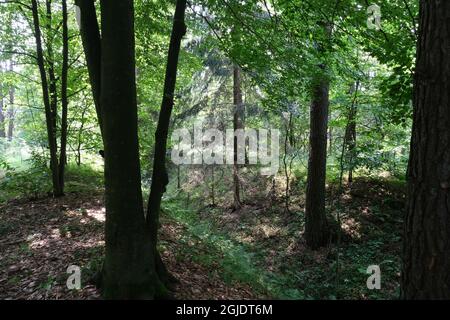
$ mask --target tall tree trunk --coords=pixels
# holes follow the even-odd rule
[[[69,54],[68,39],[68,25],[67,2],[66,0],[62,0],[62,41],[63,45],[62,54],[62,62],[61,85],[61,109],[62,113],[61,120],[60,153],[59,164],[59,175],[60,185],[63,190],[64,188],[64,180],[66,160],[67,137],[68,121],[68,104],[67,93],[68,63]]]
[[[81,150],[83,141],[82,140],[82,136],[85,124],[85,116],[88,109],[88,106],[84,106],[81,116],[81,123],[78,131],[77,144],[77,150],[76,148],[77,154],[76,158],[77,160],[77,166],[81,166],[82,160]]]
[[[180,165],[177,165],[177,189],[180,190],[181,190],[181,182],[180,169]]]
[[[146,228],[142,198],[138,135],[135,69],[134,14],[133,0],[123,0],[119,1],[101,0],[102,43],[101,70],[101,98],[105,153],[105,195],[106,217],[105,231],[106,253],[102,277],[102,288],[104,297],[110,299],[127,299],[154,298],[157,293],[158,280],[155,269],[154,248],[150,234]]]
[[[286,182],[285,193],[285,207],[287,211],[289,211],[290,193],[290,166],[289,164],[293,161],[288,161],[289,151],[292,146],[291,141],[293,141],[293,137],[291,140],[292,134],[292,125],[293,115],[290,111],[289,114],[289,118],[285,126],[286,127],[285,136],[284,147],[283,164]]]
[[[235,132],[239,129],[244,129],[243,117],[244,115],[242,94],[241,85],[241,71],[238,65],[234,65],[233,70],[233,103],[234,107],[233,120],[233,128]],[[239,210],[242,206],[240,191],[239,167],[238,160],[238,151],[237,138],[235,135],[234,140],[234,154],[233,177],[233,188],[234,206],[234,210]]]
[[[313,91],[313,99],[310,111],[310,143],[307,182],[305,213],[305,238],[308,246],[314,250],[327,244],[329,236],[329,229],[326,216],[325,205],[325,191],[327,140],[327,129],[329,98],[329,82],[325,77],[321,77],[314,86]]]
[[[332,155],[333,143],[333,128],[330,126],[328,130],[328,155],[330,156]],[[331,119],[331,113],[329,113],[329,117],[328,120],[330,123]]]
[[[214,163],[211,167],[211,204],[214,208],[216,206],[215,195],[215,166]]]
[[[325,185],[326,179],[327,137],[328,118],[329,106],[329,80],[326,74],[326,65],[322,64],[318,66],[319,74],[314,80],[312,91],[312,102],[310,108],[310,140],[306,195],[305,210],[305,237],[307,245],[311,248],[314,249],[324,246],[328,243],[330,232],[326,215],[325,205],[326,191]],[[327,51],[328,43],[317,43],[319,55],[323,55]],[[322,22],[324,33],[328,39],[331,34],[331,27],[326,23]]]
[[[51,129],[53,132],[52,139],[54,139],[55,151],[57,154],[57,128],[58,100],[57,83],[57,79],[55,71],[55,60],[53,48],[53,44],[54,32],[52,28],[52,0],[46,0],[46,16],[47,20],[46,27],[46,39],[47,58],[46,56],[49,83],[48,87],[50,99],[51,119]],[[63,194],[62,186],[60,185],[59,172],[59,166],[55,167],[57,168],[51,169],[57,171],[53,174],[57,175],[58,183],[56,188],[57,192],[54,196],[59,196]],[[55,158],[59,157],[56,153]]]
[[[4,107],[3,85],[0,81],[0,138],[4,138],[6,137],[5,128],[5,124]],[[0,75],[2,71],[0,65]]]
[[[43,53],[41,33],[37,0],[31,0],[32,6],[34,33],[36,43],[37,63],[39,68],[45,112],[47,131],[48,140],[50,152],[50,166],[52,174],[53,192],[54,196],[58,196],[62,194],[59,182],[58,169],[57,144],[56,143],[56,133],[54,129],[54,118],[49,95],[49,86],[45,69],[45,65]]]
[[[10,102],[8,110],[8,126],[7,137],[8,141],[12,141],[14,133],[15,123],[15,89],[14,85],[11,85],[9,89],[9,102]]]
[[[182,39],[186,32],[185,18],[186,0],[177,0],[170,41],[166,69],[163,95],[157,128],[155,134],[155,145],[152,178],[151,189],[148,203],[147,218],[146,218],[152,239],[153,249],[156,253],[156,264],[159,277],[166,285],[172,280],[168,274],[156,249],[157,239],[157,233],[159,225],[159,219],[162,195],[166,191],[166,187],[169,181],[166,166],[166,161],[167,141],[171,115],[174,103],[174,94],[175,90],[178,65],[178,61]]]
[[[85,55],[94,102],[101,133],[102,133],[102,115],[100,101],[101,77],[101,40],[99,26],[96,13],[95,4],[93,0],[76,0],[75,3],[80,10],[80,32]]]
[[[354,163],[356,156],[356,126],[357,104],[357,99],[359,87],[359,81],[358,81],[352,85],[349,91],[350,95],[353,95],[351,104],[348,111],[347,122],[345,134],[345,142],[348,153],[348,182],[351,183],[353,182],[353,173]]]
[[[420,0],[419,37],[417,45],[416,71],[414,82],[414,108],[410,158],[408,169],[408,199],[404,227],[403,263],[401,282],[401,298],[406,299],[450,299],[450,103],[450,1],[430,1]]]

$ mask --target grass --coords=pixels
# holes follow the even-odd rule
[[[183,209],[179,202],[179,199],[172,199],[164,202],[164,213],[170,218],[174,219],[186,226],[188,233],[181,239],[184,243],[197,240],[202,244],[192,247],[186,246],[189,250],[184,250],[182,254],[193,258],[197,262],[209,267],[213,270],[220,273],[223,280],[229,283],[236,281],[248,284],[257,292],[262,295],[275,298],[290,299],[300,299],[304,297],[300,291],[295,288],[286,287],[288,279],[282,275],[277,275],[267,271],[254,263],[255,259],[255,253],[249,252],[246,246],[237,242],[229,237],[208,220],[200,219],[195,211],[191,209]]]
[[[187,207],[185,199],[181,196],[166,199],[164,203],[164,214],[186,225],[188,233],[185,243],[197,239],[201,244],[189,248],[183,255],[195,258],[198,262],[219,272],[226,281],[240,281],[248,284],[261,295],[279,299],[397,299],[400,267],[400,237],[402,222],[402,207],[404,182],[393,179],[358,179],[353,187],[340,203],[332,202],[326,209],[335,217],[338,210],[346,227],[355,234],[338,246],[334,244],[317,252],[307,249],[303,242],[301,233],[304,217],[302,210],[294,207],[294,213],[285,213],[281,205],[270,208],[259,214],[245,213],[238,217],[238,222],[228,226],[227,218],[230,214],[224,207],[206,208]],[[380,265],[382,281],[381,290],[369,290],[366,285],[367,278],[371,275],[366,272],[369,265]],[[360,193],[366,194],[365,198],[359,198]]]
[[[400,237],[403,197],[406,182],[389,177],[357,179],[353,187],[345,191],[342,199],[335,199],[337,179],[335,171],[329,170],[327,180],[330,188],[328,192],[327,209],[331,216],[336,216],[338,211],[352,237],[338,246],[334,244],[316,253],[307,249],[302,241],[304,214],[301,203],[304,199],[305,170],[294,168],[291,213],[284,210],[282,198],[272,205],[254,203],[245,208],[242,215],[238,216],[235,222],[229,223],[230,212],[223,206],[204,206],[210,201],[204,198],[204,194],[195,195],[195,187],[190,193],[189,206],[185,193],[175,193],[169,189],[163,200],[162,224],[167,223],[172,219],[183,225],[185,230],[176,245],[177,259],[190,259],[207,267],[211,274],[216,274],[227,283],[239,282],[250,285],[255,293],[260,297],[280,299],[394,299],[398,297]],[[45,196],[51,190],[49,169],[27,166],[19,167],[13,170],[4,165],[6,176],[0,180],[0,202],[19,197],[24,198]],[[90,193],[103,190],[103,173],[96,168],[86,165],[79,166],[69,165],[66,171],[66,193]],[[382,285],[381,290],[369,290],[366,286],[368,265],[379,265],[381,269]],[[13,226],[0,222],[0,235],[8,233]],[[92,276],[99,267],[99,261],[94,261],[87,268]],[[227,190],[226,182],[217,187],[217,194],[225,194]],[[62,233],[77,231],[68,226]],[[25,253],[30,248],[20,247]],[[165,243],[161,241],[160,246],[164,247]]]
[[[9,170],[6,174],[4,178],[0,179],[0,204],[14,198],[32,198],[36,199],[40,197],[47,196],[52,190],[51,181],[51,175],[48,168],[42,167],[32,167],[28,168]],[[94,169],[87,165],[76,166],[71,164],[66,167],[65,182],[65,193],[88,193],[103,190],[103,173]]]

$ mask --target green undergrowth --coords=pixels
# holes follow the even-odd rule
[[[50,171],[47,167],[38,165],[21,168],[13,168],[5,163],[3,166],[3,174],[0,178],[0,204],[15,198],[34,199],[47,196],[51,193],[52,188],[51,183],[51,175]],[[103,173],[87,165],[78,166],[70,164],[66,167],[65,180],[65,193],[91,193],[103,189]]]
[[[305,298],[303,294],[295,288],[290,288],[286,285],[289,281],[287,276],[273,274],[254,264],[255,257],[255,253],[249,252],[246,246],[230,238],[214,225],[211,221],[199,218],[195,210],[187,208],[180,203],[180,199],[171,199],[165,201],[163,205],[163,215],[162,219],[173,219],[182,224],[187,228],[187,233],[183,234],[179,245],[183,247],[180,259],[188,257],[201,264],[210,268],[211,272],[217,272],[226,283],[240,282],[251,286],[255,293],[263,297],[285,299],[300,299]]]
[[[400,249],[404,194],[405,186],[403,181],[380,179],[376,180],[362,179],[355,184],[347,203],[329,202],[327,209],[331,216],[336,217],[340,213],[344,229],[353,230],[346,239],[315,252],[305,247],[302,237],[304,214],[301,210],[287,213],[280,207],[273,207],[259,214],[242,214],[236,224],[229,226],[223,216],[231,214],[220,207],[194,208],[195,205],[188,206],[182,196],[166,199],[163,206],[164,210],[163,219],[173,219],[185,226],[186,230],[181,239],[180,259],[190,258],[208,267],[211,272],[216,272],[227,282],[236,281],[249,284],[259,296],[280,299],[397,299],[400,276]],[[368,290],[366,281],[370,275],[367,270],[370,265],[379,265],[381,270],[381,290]],[[262,228],[268,228],[268,234],[260,236]],[[253,240],[247,241],[250,236]]]

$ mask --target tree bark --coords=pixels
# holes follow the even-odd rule
[[[325,208],[326,188],[325,186],[326,180],[327,140],[327,134],[329,106],[329,80],[326,74],[326,64],[318,65],[319,75],[315,77],[312,90],[312,102],[310,108],[310,140],[308,169],[305,208],[305,237],[307,245],[312,249],[317,249],[328,244],[330,233]],[[319,56],[325,54],[329,43],[325,43],[317,42]],[[327,23],[321,22],[326,40],[327,41],[331,34],[331,28]]]
[[[233,70],[233,103],[234,107],[233,118],[233,128],[235,133],[239,129],[244,129],[243,116],[244,113],[243,108],[243,103],[241,85],[241,71],[238,65],[234,65]],[[234,210],[239,210],[242,206],[240,191],[239,166],[237,162],[238,160],[238,151],[237,138],[235,135],[234,140],[234,153],[233,176],[233,186]]]
[[[57,153],[57,117],[58,101],[57,83],[57,79],[55,71],[55,60],[53,48],[52,11],[52,0],[46,0],[46,14],[47,18],[46,25],[46,48],[47,57],[46,57],[48,77],[49,80],[48,87],[50,99],[51,119],[51,129],[53,132],[52,139],[54,139],[55,151]],[[56,196],[60,196],[63,192],[62,188],[58,183]],[[57,168],[51,169],[57,171],[58,181],[60,181],[58,173],[59,171],[59,166],[55,167]],[[55,157],[58,158],[57,154],[56,153]]]
[[[5,128],[5,124],[4,107],[3,85],[0,81],[0,138],[5,138],[6,136]],[[2,72],[1,67],[0,65],[0,73]]]
[[[450,103],[450,1],[430,1],[420,0],[419,35],[417,50],[413,103],[414,107],[411,149],[408,170],[408,199],[404,227],[403,261],[401,283],[401,299],[450,299]]]
[[[214,163],[211,167],[211,204],[214,208],[216,206],[215,195],[215,166]]]
[[[69,56],[68,37],[68,23],[67,2],[66,0],[62,0],[62,41],[63,45],[62,54],[62,61],[61,84],[61,109],[62,113],[61,118],[61,126],[60,147],[59,170],[59,177],[60,185],[62,189],[64,188],[65,178],[64,180],[66,161],[67,136],[68,124],[68,109],[67,88],[68,68],[69,70],[68,61]]]
[[[345,134],[345,142],[348,153],[348,182],[351,183],[353,182],[353,173],[354,163],[356,156],[356,127],[357,105],[357,99],[359,87],[359,80],[351,86],[349,93],[353,96],[351,104],[348,111],[347,122]]]
[[[31,0],[32,6],[34,33],[36,44],[37,63],[39,68],[45,113],[48,139],[50,154],[50,165],[52,176],[53,192],[54,196],[58,196],[62,194],[59,182],[58,167],[57,146],[56,141],[55,120],[50,100],[49,91],[49,86],[45,69],[45,65],[43,53],[41,33],[39,18],[38,5],[37,0]]]
[[[291,139],[292,135],[292,125],[293,115],[290,111],[289,114],[289,118],[285,126],[286,127],[285,134],[284,148],[283,163],[284,170],[286,182],[285,193],[285,207],[288,212],[289,212],[290,193],[290,168],[288,164],[288,160],[289,152],[290,147],[292,147],[291,141],[293,141],[293,139]],[[292,163],[292,159],[291,161],[289,163]]]
[[[167,141],[171,115],[174,104],[174,94],[175,90],[178,65],[178,61],[182,39],[186,32],[185,18],[186,0],[177,0],[170,41],[166,69],[163,95],[157,128],[155,134],[155,145],[151,187],[146,220],[152,240],[153,249],[156,253],[156,261],[158,274],[163,283],[167,285],[173,280],[166,270],[156,249],[160,210],[162,196],[166,190],[166,187],[169,181],[166,166],[166,161]]]
[[[13,84],[9,89],[9,106],[7,115],[8,117],[8,124],[7,137],[8,141],[12,141],[14,133],[15,123],[15,88]]]
[[[333,128],[330,126],[328,130],[328,155],[331,156],[333,151]],[[331,113],[329,113],[328,123],[329,122],[331,121]]]
[[[123,0],[119,1],[101,0],[102,43],[101,60],[101,89],[100,102],[102,106],[102,114],[105,149],[105,192],[106,222],[105,229],[106,253],[102,277],[102,289],[104,297],[108,299],[152,299],[158,294],[158,281],[155,269],[154,246],[153,240],[146,227],[142,200],[138,134],[135,70],[134,15],[133,0]]]
[[[101,77],[101,40],[100,31],[97,19],[95,5],[93,0],[76,0],[75,3],[80,9],[80,32],[85,55],[94,102],[101,133],[102,133],[102,115],[100,101]]]
[[[310,111],[310,143],[308,169],[306,197],[305,212],[305,238],[308,246],[314,249],[327,245],[329,236],[329,230],[326,216],[325,205],[326,153],[327,155],[327,129],[329,98],[329,82],[324,76],[314,85],[313,92],[313,99]]]

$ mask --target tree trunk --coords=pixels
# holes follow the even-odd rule
[[[181,190],[181,182],[180,169],[180,165],[177,165],[177,189],[180,190]]]
[[[328,155],[330,156],[332,155],[333,143],[333,128],[330,126],[328,130]],[[329,123],[331,120],[331,112],[329,115]]]
[[[12,141],[14,133],[14,128],[15,128],[14,124],[15,116],[15,88],[12,84],[9,90],[9,100],[10,102],[8,110],[8,126],[7,137],[8,141]]]
[[[58,168],[57,146],[56,142],[55,119],[50,101],[49,90],[49,86],[46,73],[43,53],[41,33],[37,0],[31,0],[32,6],[34,33],[36,43],[37,63],[39,68],[45,112],[47,131],[48,140],[50,152],[50,166],[52,174],[53,192],[54,196],[58,196],[62,194],[62,190],[59,183]]]
[[[211,204],[214,208],[216,206],[215,195],[215,166],[214,163],[211,167]]]
[[[89,106],[85,106],[82,112],[81,117],[81,123],[80,127],[78,131],[77,146],[77,150],[76,148],[77,154],[76,158],[77,160],[77,166],[81,166],[82,160],[81,150],[82,146],[82,136],[84,128],[85,122],[85,117],[88,107]]]
[[[62,190],[64,189],[65,180],[64,180],[66,160],[67,157],[66,152],[67,145],[68,113],[67,85],[68,71],[68,64],[69,52],[68,41],[67,0],[62,0],[62,40],[63,44],[62,61],[61,86],[61,108],[62,112],[61,121],[60,153],[59,164],[59,179]]]
[[[94,102],[101,133],[102,133],[102,115],[100,101],[101,77],[101,42],[100,33],[94,1],[90,0],[76,0],[75,3],[80,9],[80,32],[85,55]]]
[[[414,82],[414,108],[410,158],[408,169],[408,199],[404,227],[403,263],[401,282],[401,298],[406,299],[450,299],[450,131],[450,1],[430,1],[420,0],[419,23],[420,27],[417,47],[416,70]]]
[[[244,129],[243,116],[244,115],[242,94],[241,87],[241,71],[238,65],[234,65],[233,70],[233,102],[234,106],[233,121],[233,128],[235,133],[239,129]],[[239,167],[238,160],[238,151],[237,138],[235,135],[234,140],[234,154],[233,177],[233,186],[234,210],[239,210],[242,206],[240,191]]]
[[[0,138],[4,138],[6,137],[5,128],[5,122],[4,109],[4,105],[3,86],[1,82],[0,84]],[[2,71],[0,68],[0,74]],[[1,65],[0,67],[1,68]]]
[[[167,141],[171,115],[174,103],[174,96],[178,64],[178,59],[181,45],[181,41],[186,32],[185,18],[186,0],[177,0],[170,41],[166,69],[163,95],[157,128],[155,134],[155,145],[151,187],[146,220],[152,239],[153,250],[156,252],[156,264],[159,277],[166,286],[170,281],[174,279],[168,274],[156,249],[157,239],[157,233],[159,225],[159,219],[162,196],[166,190],[166,187],[169,181],[166,166]]]
[[[57,78],[55,72],[55,59],[53,49],[53,43],[52,16],[52,0],[46,0],[46,14],[47,18],[46,25],[46,32],[47,40],[46,38],[47,58],[46,56],[49,84],[48,82],[48,87],[50,99],[51,119],[51,128],[53,132],[52,139],[54,139],[55,151],[57,154],[57,113],[58,101],[57,82]],[[57,189],[60,190],[56,196],[62,195],[62,188],[58,184]],[[59,165],[55,170],[59,172]],[[56,153],[55,157],[58,157]],[[58,174],[58,182],[59,180],[59,176]]]
[[[325,205],[325,192],[326,166],[327,144],[327,129],[329,98],[329,82],[324,76],[314,84],[313,93],[313,99],[310,112],[310,144],[307,183],[305,211],[305,238],[308,246],[314,250],[327,244],[329,236],[329,230],[326,216]]]
[[[359,87],[359,80],[351,86],[349,93],[353,95],[352,101],[348,113],[347,122],[345,134],[345,141],[346,147],[348,151],[348,182],[351,183],[353,182],[353,173],[354,163],[356,156],[356,126],[357,104],[357,99]]]
[[[101,0],[102,35],[101,76],[101,100],[105,150],[105,192],[106,222],[105,229],[106,253],[102,277],[102,288],[104,297],[108,299],[135,299],[154,298],[157,294],[158,279],[155,270],[154,245],[146,227],[142,200],[138,134],[135,73],[134,13],[133,0],[123,0],[119,1]]]
[[[285,207],[287,211],[289,211],[290,193],[290,169],[288,163],[288,161],[289,151],[292,146],[291,142],[289,142],[294,140],[289,138],[292,137],[292,122],[293,116],[291,112],[289,112],[289,116],[288,123],[286,123],[285,139],[284,144],[284,149],[283,164],[286,182],[285,193]]]
[[[307,245],[312,249],[316,249],[326,245],[329,240],[330,232],[326,215],[325,205],[326,191],[325,185],[326,181],[327,141],[327,132],[329,112],[329,80],[326,71],[327,67],[324,63],[318,66],[319,75],[315,77],[312,89],[313,98],[310,108],[310,140],[308,169],[305,208],[305,237]],[[318,41],[317,46],[319,55],[325,55],[329,46],[329,42],[322,43]],[[322,30],[326,36],[325,38],[329,38],[331,34],[331,26],[327,23],[321,21]]]

